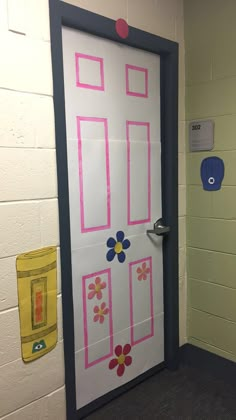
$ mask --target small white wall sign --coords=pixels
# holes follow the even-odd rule
[[[189,125],[189,144],[190,152],[199,151],[208,151],[213,149],[214,145],[214,122],[211,120],[204,121],[206,120],[202,121],[192,121]]]

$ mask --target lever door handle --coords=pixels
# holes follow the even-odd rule
[[[145,231],[148,233],[146,234],[154,234],[159,236],[163,236],[169,233],[171,227],[163,225],[163,219],[161,218],[154,223],[153,229]]]

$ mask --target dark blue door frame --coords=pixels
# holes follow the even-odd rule
[[[49,0],[50,10],[51,44],[53,75],[53,86],[55,121],[59,210],[61,261],[63,320],[65,365],[66,398],[67,408],[67,420],[73,420],[83,417],[90,412],[162,368],[176,369],[178,365],[179,333],[178,273],[178,44],[174,42],[131,27],[127,38],[123,41],[117,34],[115,28],[115,21],[70,5],[59,0]],[[75,386],[74,331],[72,281],[70,227],[66,137],[63,63],[62,40],[62,26],[64,26],[82,31],[136,48],[160,55],[161,77],[161,131],[162,153],[162,188],[163,218],[164,224],[170,226],[171,230],[169,235],[163,238],[163,270],[164,292],[164,330],[165,362],[160,365],[82,409],[78,413],[76,409]]]

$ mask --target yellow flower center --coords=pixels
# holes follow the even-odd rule
[[[98,312],[98,313],[101,317],[103,314],[103,310],[100,308]]]
[[[119,365],[120,365],[124,364],[125,360],[125,355],[123,354],[121,354],[117,359]]]
[[[121,242],[117,242],[114,248],[114,251],[118,254],[122,252],[123,248],[122,243]]]
[[[100,283],[99,285],[98,283],[95,287],[95,291],[98,293],[100,291],[101,287]]]

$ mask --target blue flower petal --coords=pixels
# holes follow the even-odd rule
[[[112,261],[114,258],[116,254],[114,250],[115,249],[111,249],[107,252],[106,259],[107,257],[107,261]]]
[[[118,242],[122,242],[124,238],[124,236],[125,236],[123,231],[119,231],[116,233],[116,237]]]
[[[127,239],[125,239],[122,244],[123,248],[124,249],[128,249],[130,246],[130,241]]]
[[[120,263],[123,263],[125,261],[126,257],[124,252],[123,251],[120,253],[116,255],[118,255],[118,259]]]
[[[116,244],[116,242],[114,238],[110,237],[107,241],[107,246],[110,248],[114,248]]]

